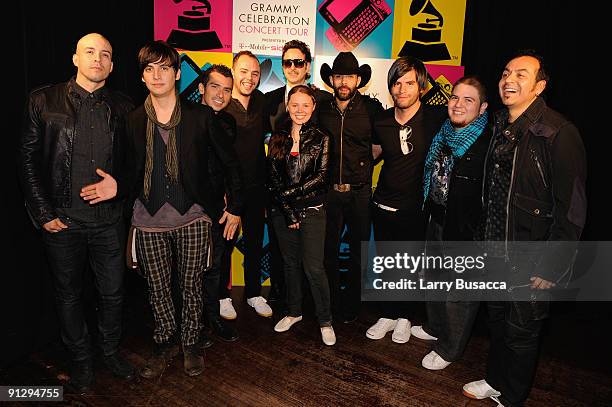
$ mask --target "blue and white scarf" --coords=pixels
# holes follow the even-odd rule
[[[449,165],[449,173],[452,173],[452,169],[455,161],[461,158],[469,148],[483,132],[488,120],[488,114],[486,111],[467,126],[457,131],[451,124],[449,119],[446,120],[434,138],[425,161],[423,180],[423,203],[427,200],[430,188],[432,172],[434,168],[435,161],[437,160],[443,146],[446,145],[451,149],[452,154]]]

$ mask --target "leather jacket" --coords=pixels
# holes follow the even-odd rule
[[[533,275],[538,276],[550,281],[558,281],[569,269],[572,263],[576,245],[575,241],[579,240],[586,218],[587,201],[585,192],[586,170],[586,156],[583,143],[577,128],[560,114],[547,107],[542,97],[536,99],[523,114],[525,118],[524,125],[512,129],[521,135],[517,146],[514,150],[514,162],[507,202],[506,256],[513,265],[511,270],[515,271],[527,267],[533,269]],[[536,258],[527,259],[527,256],[512,255],[512,241],[546,241],[545,248],[537,253]],[[504,109],[495,115],[493,135],[487,156],[491,157],[494,138],[503,137],[501,133],[507,124],[508,111]],[[487,178],[490,173],[491,162],[485,162],[485,179],[483,185],[483,205],[489,201],[484,186],[489,184]]]
[[[280,131],[274,137],[285,137],[283,148],[284,153],[282,159],[275,158],[268,155],[268,185],[273,201],[282,212],[288,225],[294,224],[299,222],[298,210],[310,205],[320,204],[324,199],[327,188],[327,184],[330,141],[328,136],[311,123],[303,124],[300,133],[299,154],[296,165],[290,165],[289,158],[293,141],[288,131]]]
[[[36,226],[41,226],[58,217],[55,208],[67,208],[71,206],[71,168],[73,153],[73,145],[76,128],[76,112],[80,103],[80,98],[74,88],[74,79],[68,82],[36,89],[30,93],[25,111],[24,126],[19,146],[19,176],[28,211]],[[122,93],[105,88],[102,94],[108,112],[107,116],[113,148],[111,162],[111,174],[115,177],[120,165],[113,157],[122,156],[123,144],[124,119],[134,106],[131,100]]]

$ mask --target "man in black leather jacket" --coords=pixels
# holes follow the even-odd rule
[[[486,379],[468,383],[462,388],[465,395],[472,398],[492,398],[506,406],[522,406],[529,394],[537,366],[539,334],[548,312],[548,301],[538,301],[538,297],[555,286],[571,267],[577,241],[580,237],[586,218],[586,160],[584,148],[579,132],[573,124],[548,107],[540,95],[545,89],[548,78],[540,56],[531,51],[520,53],[506,64],[499,83],[499,93],[505,108],[496,114],[492,140],[487,153],[483,191],[484,214],[479,233],[488,244],[487,270],[494,262],[515,287],[525,287],[526,297],[518,298],[514,292],[503,302],[488,302],[491,336],[491,344]],[[514,251],[519,245],[517,241],[525,241],[536,250],[530,256]],[[529,242],[546,242],[539,246]]]
[[[88,34],[79,40],[73,59],[78,74],[68,82],[35,90],[30,94],[19,149],[20,179],[28,211],[37,227],[42,229],[43,239],[53,276],[63,341],[70,351],[74,362],[71,373],[71,382],[80,393],[86,391],[93,382],[92,350],[81,302],[83,272],[88,262],[95,276],[101,304],[98,323],[105,364],[118,376],[130,379],[133,375],[133,369],[118,353],[121,330],[122,290],[124,264],[121,234],[123,230],[121,202],[116,200],[102,203],[94,202],[88,203],[80,197],[81,188],[92,183],[104,186],[109,182],[109,174],[115,174],[122,154],[124,117],[134,106],[126,96],[106,88],[105,82],[112,69],[112,48],[108,40],[99,34]]]

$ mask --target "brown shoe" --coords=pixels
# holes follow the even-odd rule
[[[179,350],[178,345],[171,343],[165,343],[161,344],[155,344],[153,350],[151,357],[147,360],[146,364],[140,372],[140,376],[148,379],[152,378],[159,377],[174,357],[178,354]]]
[[[185,373],[189,376],[196,376],[201,374],[204,370],[204,360],[200,352],[201,348],[199,344],[189,345],[183,346],[184,364],[184,369]]]

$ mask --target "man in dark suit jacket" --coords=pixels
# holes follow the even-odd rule
[[[210,191],[214,182],[210,179],[208,167],[210,145],[226,169],[225,178],[230,198],[240,193],[239,165],[231,145],[214,119],[214,112],[208,107],[199,104],[181,103],[176,90],[176,82],[180,77],[178,52],[163,41],[153,41],[140,50],[138,58],[143,81],[150,92],[145,103],[129,115],[126,128],[127,143],[123,169],[118,175],[114,190],[104,191],[94,188],[83,191],[84,199],[100,200],[109,199],[115,195],[128,197],[133,206],[132,224],[136,229],[136,247],[139,264],[147,279],[155,322],[153,354],[139,374],[146,378],[158,377],[179,349],[174,343],[177,326],[171,292],[171,277],[174,261],[183,302],[180,334],[184,357],[184,370],[187,375],[194,376],[203,373],[204,364],[199,345],[200,325],[202,310],[202,274],[210,265],[210,232],[212,219],[220,219],[219,206]],[[223,235],[231,238],[239,225],[228,219]],[[229,200],[226,211],[235,215],[241,213],[237,200]]]

